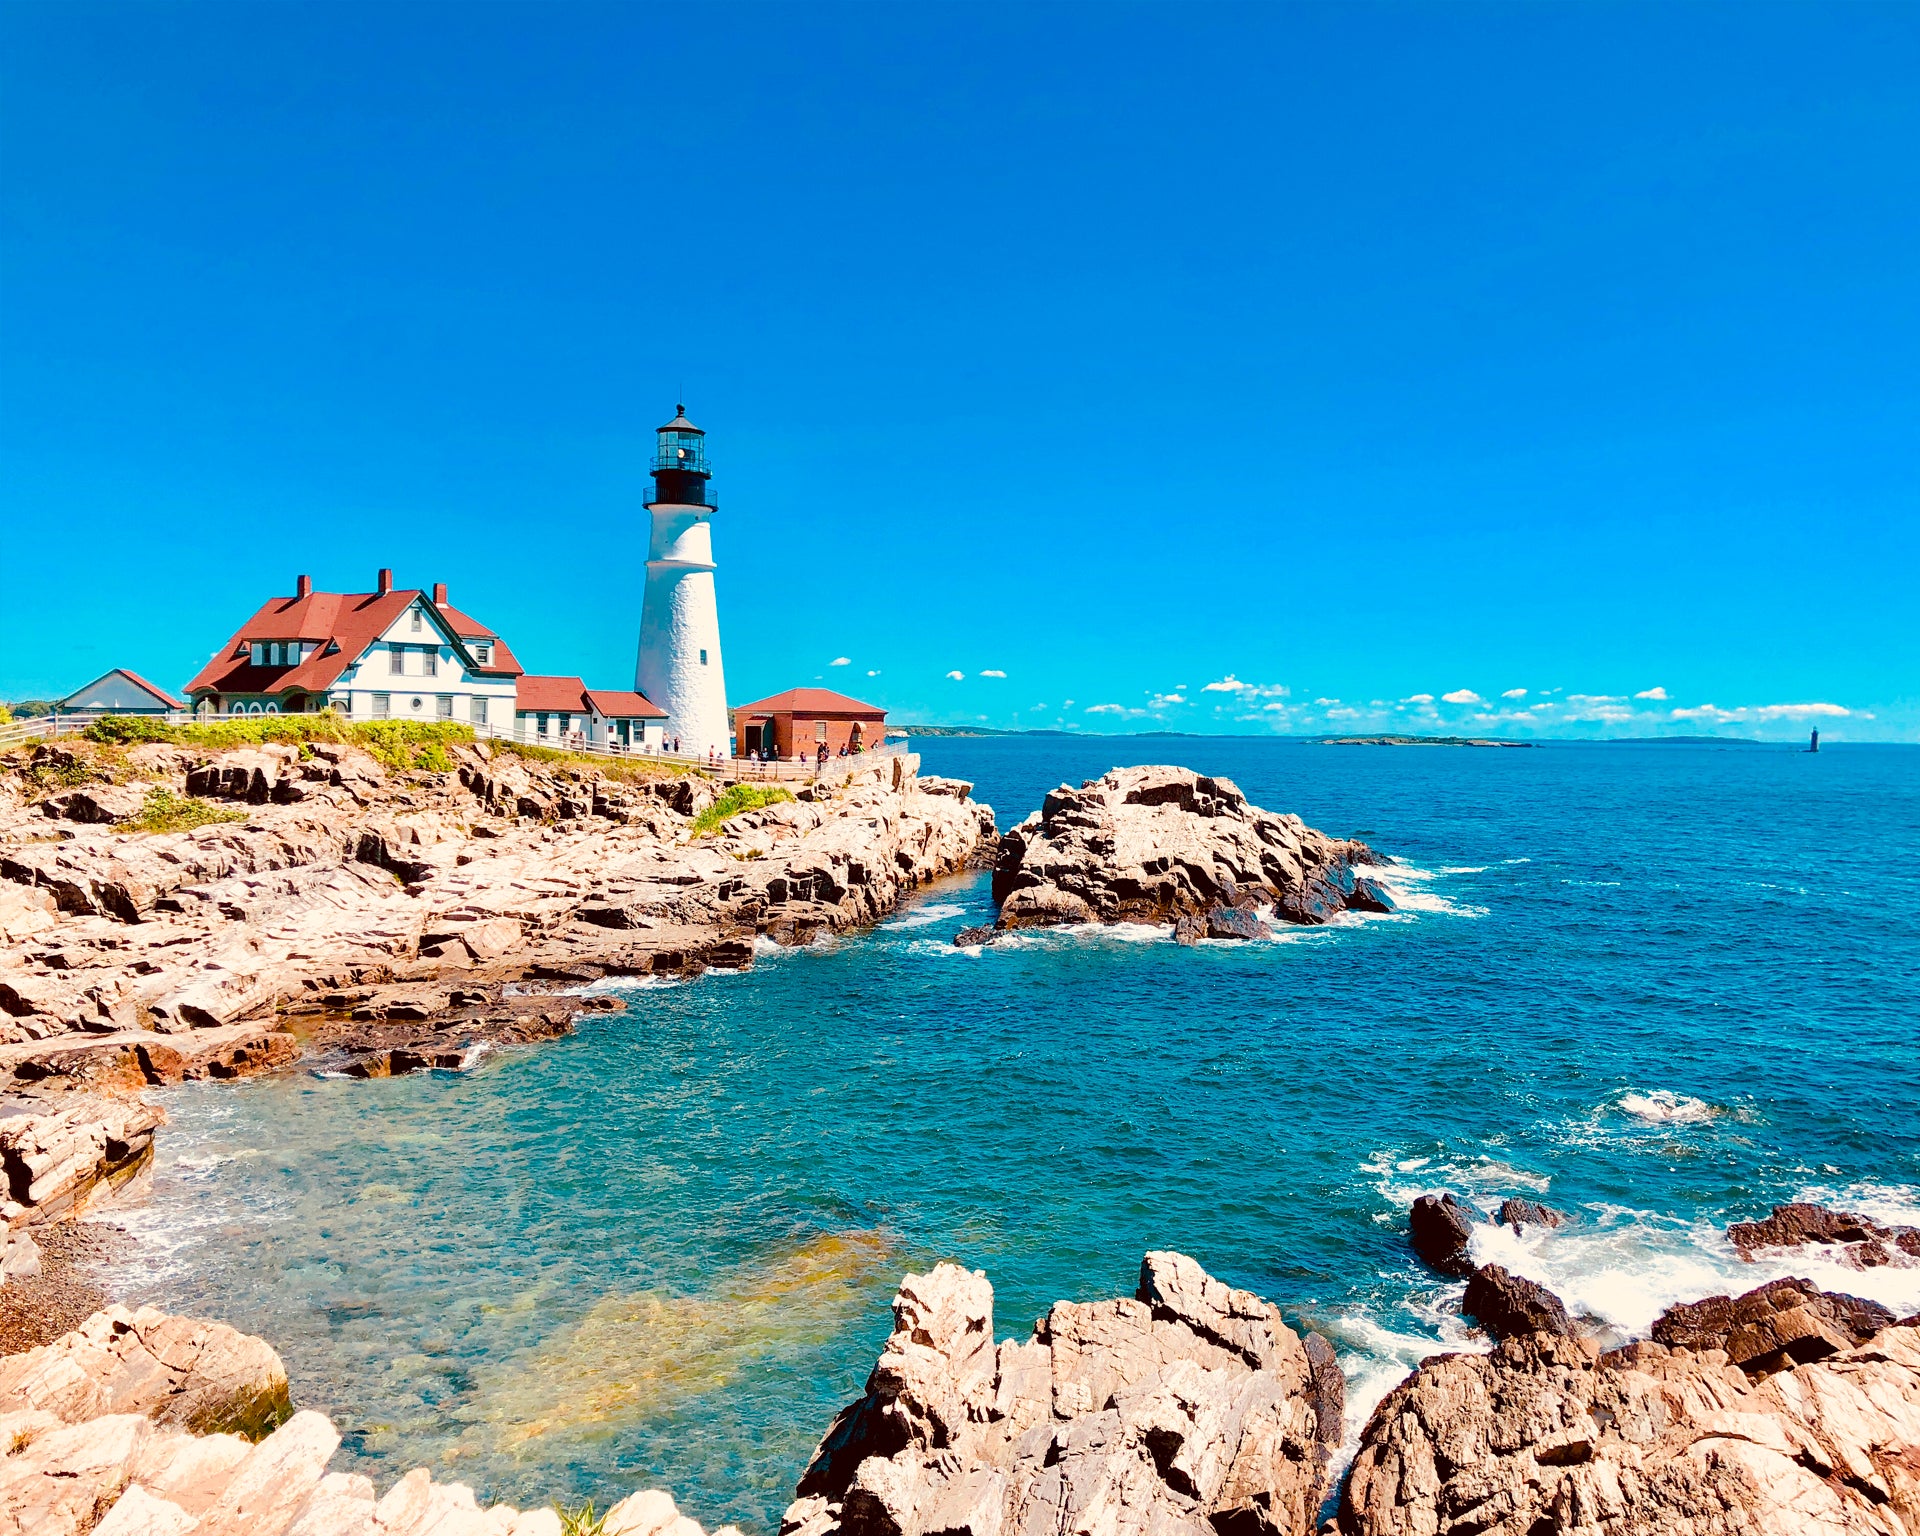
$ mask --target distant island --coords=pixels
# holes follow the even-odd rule
[[[1473,738],[1454,736],[1377,735],[1315,738],[1316,744],[1329,745],[1405,746],[1439,746],[1493,748],[1533,748],[1540,744],[1535,742],[1493,738]]]

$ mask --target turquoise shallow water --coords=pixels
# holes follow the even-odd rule
[[[121,1215],[140,1240],[122,1292],[266,1334],[289,1360],[296,1399],[337,1417],[352,1461],[383,1484],[417,1463],[515,1501],[614,1496],[657,1482],[701,1520],[769,1532],[817,1435],[870,1369],[899,1273],[948,1256],[985,1269],[996,1284],[999,1334],[1023,1333],[1053,1299],[1128,1292],[1145,1248],[1176,1246],[1335,1338],[1362,1407],[1440,1342],[1469,1345],[1449,1290],[1406,1255],[1404,1204],[1423,1188],[1545,1197],[1577,1220],[1526,1245],[1489,1233],[1488,1252],[1555,1285],[1574,1307],[1630,1333],[1669,1301],[1758,1282],[1769,1270],[1736,1264],[1719,1226],[1800,1194],[1920,1220],[1920,750],[1612,746],[1510,751],[1314,747],[1275,741],[925,741],[926,769],[972,778],[1007,827],[1053,786],[1126,762],[1177,761],[1235,778],[1254,800],[1396,855],[1403,916],[1190,951],[1147,929],[1039,935],[970,955],[946,941],[990,912],[983,877],[936,887],[875,932],[762,959],[750,972],[630,991],[627,1015],[590,1017],[573,1040],[500,1056],[474,1074],[359,1083],[302,1076],[173,1090],[152,1200]],[[1880,1271],[1845,1284],[1920,1309],[1920,1271]]]

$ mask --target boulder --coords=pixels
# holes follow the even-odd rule
[[[150,1160],[154,1132],[165,1120],[164,1112],[139,1101],[87,1100],[65,1109],[44,1114],[20,1114],[0,1121],[0,1222],[13,1227],[79,1211],[130,1180]]]
[[[1894,1325],[1866,1344],[1752,1383],[1722,1355],[1641,1342],[1603,1355],[1591,1343],[1538,1332],[1504,1340],[1489,1355],[1443,1354],[1430,1359],[1378,1405],[1364,1430],[1340,1503],[1337,1528],[1345,1536],[1467,1536],[1799,1536],[1820,1531],[1905,1536],[1920,1514],[1920,1328]]]
[[[978,925],[964,928],[956,933],[952,941],[956,947],[967,947],[990,944],[1000,931],[992,925]]]
[[[1315,1529],[1329,1454],[1340,1438],[1343,1384],[1325,1341],[1310,1349],[1267,1302],[1222,1284],[1185,1255],[1149,1253],[1133,1298],[1054,1305],[1027,1342],[993,1343],[992,1291],[984,1276],[948,1263],[904,1280],[895,1302],[895,1328],[861,1398],[837,1417],[803,1475],[781,1526],[784,1536],[933,1536],[1048,1536],[1054,1532],[1128,1530],[1175,1536],[1304,1536]]]
[[[1774,1206],[1770,1216],[1759,1221],[1736,1223],[1727,1228],[1729,1238],[1745,1260],[1751,1261],[1757,1251],[1817,1244],[1838,1246],[1840,1261],[1859,1269],[1920,1261],[1920,1228],[1884,1226],[1862,1216],[1833,1210],[1817,1204],[1796,1202]]]
[[[1570,1337],[1574,1330],[1563,1303],[1553,1293],[1532,1280],[1512,1274],[1498,1264],[1478,1267],[1469,1279],[1462,1303],[1463,1312],[1477,1320],[1492,1338],[1503,1339],[1536,1332]]]
[[[1763,1285],[1736,1298],[1721,1295],[1670,1308],[1657,1319],[1651,1331],[1654,1341],[1675,1349],[1721,1351],[1754,1379],[1858,1346],[1895,1322],[1892,1311],[1871,1300],[1822,1291],[1806,1280],[1789,1278]]]
[[[1002,838],[992,880],[1003,928],[1083,921],[1173,923],[1181,940],[1197,937],[1191,917],[1219,937],[1251,938],[1258,916],[1226,914],[1267,905],[1289,923],[1322,923],[1353,906],[1356,888],[1362,908],[1385,893],[1357,885],[1355,867],[1379,862],[1364,843],[1328,838],[1294,818],[1253,807],[1233,783],[1171,766],[1120,768],[1077,787],[1063,785],[1046,795],[1042,808]]]
[[[289,1412],[286,1369],[270,1345],[222,1324],[174,1316],[149,1307],[134,1311],[116,1305],[91,1317],[81,1328],[37,1349],[0,1359],[0,1413],[38,1409],[73,1424],[109,1414],[139,1413],[160,1423],[203,1433],[231,1431],[255,1437],[279,1422]]]
[[[138,815],[144,806],[149,785],[140,784],[121,784],[99,783],[54,796],[43,804],[43,814],[85,824],[112,824]]]
[[[1256,911],[1248,906],[1227,907],[1216,903],[1206,914],[1206,936],[1213,939],[1238,940],[1253,940],[1270,938],[1273,932],[1258,916]]]
[[[1424,1263],[1441,1274],[1465,1278],[1475,1270],[1468,1252],[1474,1222],[1471,1215],[1449,1192],[1438,1195],[1428,1194],[1417,1197],[1410,1210],[1410,1238],[1416,1253]]]
[[[1545,1205],[1519,1198],[1509,1198],[1502,1203],[1497,1214],[1497,1222],[1511,1226],[1517,1233],[1523,1225],[1536,1225],[1559,1229],[1565,1223],[1564,1213]]]

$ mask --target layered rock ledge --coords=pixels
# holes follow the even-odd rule
[[[1320,925],[1344,911],[1388,912],[1393,903],[1378,881],[1360,872],[1383,862],[1365,843],[1328,837],[1294,817],[1253,807],[1233,782],[1175,767],[1117,768],[1076,788],[1064,784],[1048,794],[1041,808],[1002,837],[993,877],[998,930],[1086,922],[1173,923],[1178,939],[1265,937],[1269,921]]]
[[[1148,1253],[1135,1297],[1086,1304],[1056,1302],[1026,1342],[993,1342],[992,1289],[984,1275],[947,1263],[905,1279],[894,1302],[895,1328],[861,1398],[840,1414],[814,1454],[782,1523],[782,1536],[1053,1536],[1057,1533],[1154,1533],[1158,1536],[1302,1536],[1315,1528],[1331,1451],[1340,1439],[1344,1384],[1326,1340],[1296,1335],[1268,1302],[1224,1285],[1183,1254]]]
[[[446,771],[390,769],[356,746],[321,742],[219,753],[171,746],[44,746],[0,760],[0,1083],[122,1088],[271,1069],[317,1043],[385,1058],[385,1071],[468,1063],[478,1047],[565,1032],[579,1001],[523,998],[598,979],[749,965],[758,936],[786,944],[875,921],[918,885],[964,867],[994,832],[991,809],[971,801],[966,784],[918,776],[915,756],[878,755],[840,786],[738,813],[713,828],[698,820],[722,794],[712,780],[646,765],[536,759],[479,744],[446,748]],[[116,829],[137,802],[233,818],[169,833]]]

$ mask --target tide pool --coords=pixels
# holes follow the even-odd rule
[[[139,1241],[114,1283],[125,1298],[221,1319],[270,1339],[288,1361],[296,1403],[329,1412],[349,1438],[340,1461],[385,1483],[416,1464],[521,1505],[666,1486],[701,1523],[771,1532],[814,1441],[871,1369],[899,1275],[946,1257],[986,1270],[995,1285],[998,1335],[1024,1334],[1053,1300],[1130,1293],[1143,1250],[1175,1246],[1336,1340],[1357,1416],[1426,1352],[1472,1344],[1454,1311],[1460,1290],[1423,1272],[1404,1245],[1405,1205],[1422,1190],[1544,1199],[1576,1217],[1564,1232],[1483,1233],[1483,1255],[1535,1275],[1620,1333],[1642,1330],[1662,1305],[1788,1271],[1739,1263],[1719,1229],[1789,1197],[1823,1198],[1890,1219],[1920,1220],[1920,749],[1570,746],[1524,751],[1320,747],[1272,740],[927,740],[924,769],[968,778],[1010,827],[1053,785],[1124,763],[1172,761],[1234,778],[1254,801],[1391,853],[1400,914],[1188,950],[1146,927],[1023,935],[976,952],[953,949],[953,931],[991,918],[984,875],[936,886],[878,928],[681,985],[630,984],[625,1015],[588,1015],[573,1039],[499,1054],[473,1074],[352,1082],[301,1075],[170,1090],[151,1200],[115,1213]],[[1920,1310],[1920,1270],[1837,1275],[1803,1263],[1791,1271]]]

